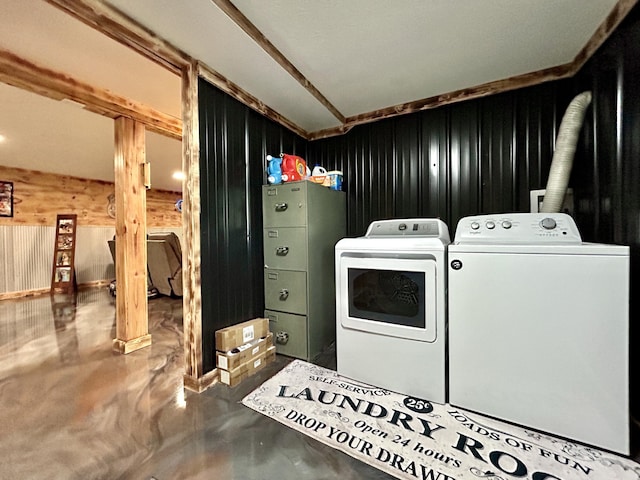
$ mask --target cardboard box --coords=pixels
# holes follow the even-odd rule
[[[264,368],[267,364],[272,362],[275,358],[276,354],[276,346],[271,346],[264,352],[254,359],[249,361],[230,371],[219,369],[220,377],[220,382],[229,386],[233,387],[237,385],[247,378],[251,376]]]
[[[273,345],[273,334],[269,332],[266,336],[243,345],[226,352],[216,351],[216,363],[217,367],[228,371],[235,369],[242,364],[255,359],[261,354],[267,350],[267,348]]]
[[[226,352],[250,342],[265,336],[269,333],[269,321],[265,318],[257,318],[245,322],[221,329],[216,331],[215,336],[216,350]]]

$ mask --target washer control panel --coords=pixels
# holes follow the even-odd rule
[[[458,222],[455,234],[455,243],[521,243],[525,244],[554,243],[582,243],[582,238],[572,217],[563,213],[513,213],[511,214],[485,215],[465,217]]]
[[[365,237],[382,237],[397,236],[402,237],[406,236],[417,237],[432,237],[442,239],[448,243],[450,239],[448,228],[442,220],[436,219],[415,218],[411,219],[396,219],[375,221],[371,223],[366,233]]]

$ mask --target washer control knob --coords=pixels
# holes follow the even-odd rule
[[[501,225],[505,229],[510,229],[512,226],[512,222],[508,220],[504,220]]]
[[[470,224],[472,230],[478,230],[480,228],[480,224],[477,222],[475,221]]]
[[[398,227],[400,231],[403,231],[407,229],[407,225],[404,223],[400,223]]]
[[[495,222],[490,220],[486,222],[486,227],[491,230],[495,228]]]
[[[548,230],[552,230],[557,226],[556,222],[553,218],[547,217],[543,219],[542,219],[540,223],[540,224],[544,229]]]

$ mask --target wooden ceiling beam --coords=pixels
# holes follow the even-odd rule
[[[151,60],[179,75],[183,74],[181,70],[192,62],[191,57],[117,9],[106,4],[100,0],[45,0],[50,4],[62,10],[98,31],[122,44],[131,48]]]
[[[211,0],[248,35],[288,73],[296,80],[343,124],[346,120],[345,116],[314,86],[260,31],[230,0]]]
[[[615,7],[601,24],[581,51],[576,56],[572,64],[574,74],[577,73],[588,60],[595,52],[609,37],[636,4],[639,0],[618,0]]]
[[[16,87],[42,95],[57,100],[68,99],[84,105],[84,109],[112,118],[122,116],[130,118],[144,124],[149,130],[178,140],[182,140],[182,122],[179,118],[163,113],[143,104],[90,85],[63,73],[43,67],[22,58],[6,50],[0,49],[0,81]]]
[[[566,78],[574,74],[571,64],[560,66],[517,76],[502,80],[487,83],[473,87],[459,90],[415,101],[409,102],[370,112],[349,117],[342,126],[309,133],[308,140],[315,140],[343,134],[355,126],[389,118],[435,108],[467,100],[474,99],[535,85],[549,81]]]
[[[224,92],[261,114],[265,116],[304,138],[308,138],[309,133],[287,119],[252,95],[217,72],[200,63],[198,65],[198,75]]]

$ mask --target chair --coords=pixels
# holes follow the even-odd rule
[[[160,295],[159,291],[153,285],[149,274],[149,270],[147,265],[147,298],[154,298]],[[107,241],[114,264],[116,264],[115,237],[111,240]],[[112,280],[109,285],[109,292],[114,298],[116,295],[116,280]]]
[[[180,241],[177,235],[171,231],[164,233],[153,233],[147,235],[147,257],[148,291],[168,296],[182,297],[182,258]],[[109,246],[115,265],[115,236],[114,239],[108,241]],[[110,287],[111,292],[115,297],[115,280]]]
[[[147,261],[150,275],[154,286],[164,295],[182,296],[182,257],[180,241],[177,235],[171,231],[166,233],[153,233],[148,235],[147,242]]]

